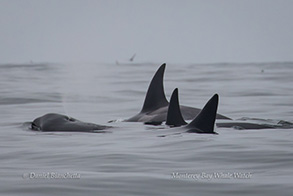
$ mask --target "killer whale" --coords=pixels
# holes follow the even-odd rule
[[[239,120],[238,121],[232,120],[234,121],[226,122],[218,122],[216,123],[217,127],[226,128],[232,128],[240,130],[248,130],[267,129],[291,129],[293,128],[293,124],[287,121],[285,121],[281,120],[276,123],[273,124],[269,123],[258,123],[246,122]]]
[[[267,124],[258,124],[247,122],[222,122],[220,123],[216,123],[217,127],[228,128],[232,128],[241,130],[248,129],[269,129],[280,128],[284,128],[280,126],[271,125]]]
[[[159,68],[153,77],[148,88],[145,98],[143,106],[140,112],[134,116],[123,121],[130,122],[143,122],[147,124],[160,124],[165,121],[166,122],[169,103],[166,98],[164,91],[163,81],[166,64],[164,62]],[[202,110],[200,109],[182,105],[180,105],[180,109],[182,113],[183,118],[186,120],[191,120]],[[228,120],[231,119],[221,114],[217,114],[216,117],[218,119],[224,119]]]
[[[171,127],[179,127],[189,133],[211,134],[216,134],[218,133],[214,132],[214,127],[217,114],[218,102],[219,98],[218,94],[214,94],[212,98],[207,102],[203,108],[198,114],[190,123],[186,123],[182,116],[181,110],[179,105],[178,94],[178,89],[176,88],[173,92],[171,96],[170,102],[167,115],[166,124],[167,125]]]
[[[81,121],[74,118],[68,116],[55,113],[49,113],[35,119],[31,124],[31,129],[36,131],[51,132],[86,132],[101,133],[105,133],[108,132],[103,130],[107,129],[112,127],[109,126],[99,125],[91,123]]]
[[[217,108],[218,100],[218,95],[216,94],[211,98],[202,110],[194,120],[189,124],[186,123],[182,116],[181,111],[179,105],[178,93],[178,89],[175,89],[172,94],[170,101],[167,117],[166,124],[173,127],[178,127],[182,126],[188,128],[194,126],[199,128],[202,133],[204,129],[206,132],[213,133],[214,126],[215,122],[215,108]],[[287,122],[281,123],[280,122],[276,125],[270,124],[260,124],[248,122],[233,121],[229,120],[228,122],[217,122],[216,125],[217,127],[228,128],[232,128],[242,130],[255,129],[253,130],[260,129],[273,129],[280,128],[285,129],[292,128],[293,126],[292,124]]]

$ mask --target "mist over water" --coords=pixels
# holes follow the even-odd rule
[[[30,63],[26,64],[0,64],[0,143],[1,147],[0,160],[0,195],[79,195],[83,194],[116,195],[208,195],[291,195],[293,190],[292,181],[293,150],[292,129],[238,130],[227,128],[214,128],[220,135],[205,135],[185,133],[173,134],[164,126],[155,126],[133,123],[119,122],[119,119],[125,119],[134,115],[140,111],[150,80],[161,63],[126,63],[122,64],[84,63],[57,64],[49,63]],[[275,124],[280,121],[293,122],[293,63],[275,62],[277,63],[255,63],[237,64],[233,63],[203,64],[167,64],[164,82],[166,95],[168,100],[174,88],[179,88],[180,104],[201,108],[214,93],[218,93],[220,97],[218,112],[231,118]],[[113,126],[112,133],[101,134],[85,133],[48,133],[36,132],[29,129],[29,123],[38,117],[51,112],[65,114],[84,121]],[[118,120],[117,122],[107,124],[108,120]]]

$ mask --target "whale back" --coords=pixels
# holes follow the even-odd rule
[[[85,122],[78,120],[74,118],[59,114],[53,113],[49,113],[37,118],[32,122],[31,126],[32,130],[40,131],[47,132],[45,131],[54,132],[90,132],[103,133],[107,131],[98,131],[110,128],[112,127]]]

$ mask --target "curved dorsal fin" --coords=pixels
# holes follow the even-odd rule
[[[179,126],[187,124],[184,120],[182,116],[182,115],[179,104],[178,93],[178,89],[176,88],[173,92],[171,97],[168,109],[166,124],[166,125],[173,126]]]
[[[141,111],[142,112],[146,112],[158,109],[158,108],[163,107],[168,105],[168,101],[167,100],[164,92],[163,81],[164,74],[166,63],[162,64],[153,77],[148,89],[145,99],[143,107]]]
[[[218,102],[219,97],[218,94],[215,94],[206,104],[199,114],[195,117],[195,119],[186,126],[192,133],[192,130],[196,130],[200,131],[197,133],[215,133],[214,130],[214,126],[217,112]]]

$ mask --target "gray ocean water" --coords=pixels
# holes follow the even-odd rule
[[[62,64],[46,63],[31,63],[27,64],[0,64],[0,195],[65,195],[182,195],[289,195],[293,193],[293,129],[238,130],[230,128],[215,128],[219,135],[204,135],[187,133],[169,134],[165,126],[152,126],[139,123],[127,123],[120,120],[133,116],[140,111],[148,85],[160,63],[115,64],[91,63],[67,63]],[[214,93],[219,93],[220,101],[218,112],[234,119],[254,120],[267,123],[293,122],[293,63],[201,64],[167,64],[164,83],[168,100],[174,88],[179,88],[180,104],[201,108]],[[65,114],[84,121],[114,126],[110,133],[101,134],[89,133],[48,133],[36,132],[29,129],[29,122],[40,116],[51,112]],[[118,120],[113,123],[106,123],[110,120]],[[159,137],[163,134],[168,137]]]

